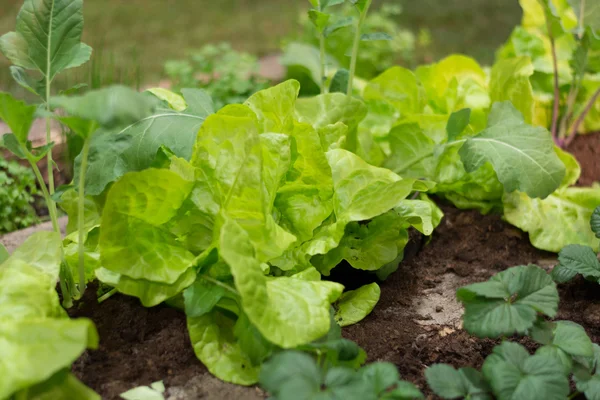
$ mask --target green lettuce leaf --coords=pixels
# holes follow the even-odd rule
[[[532,85],[529,78],[534,73],[534,69],[533,65],[528,57],[522,56],[508,59],[502,59],[497,61],[492,68],[489,87],[491,101],[493,103],[497,102],[510,101],[513,105],[523,116],[525,123],[529,124],[533,124],[534,118],[534,109],[535,103]]]
[[[600,203],[600,187],[585,188],[569,187],[560,189],[544,199],[532,199],[525,194],[517,192],[503,195],[504,217],[510,223],[528,233],[532,244],[537,248],[548,251],[558,252],[569,244],[576,244],[593,247],[594,251],[598,251],[600,241],[591,229],[589,221],[594,210]]]
[[[68,368],[58,372],[44,382],[27,389],[26,400],[101,400],[100,396],[82,383],[72,373],[68,372]]]
[[[337,308],[335,316],[336,322],[342,327],[351,325],[359,322],[365,318],[373,309],[379,300],[381,291],[377,283],[370,283],[372,284],[365,285],[355,290],[344,292],[337,302]]]

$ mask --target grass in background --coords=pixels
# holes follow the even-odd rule
[[[163,75],[164,61],[185,57],[189,49],[197,49],[205,44],[226,41],[231,43],[234,48],[260,56],[279,50],[281,38],[295,29],[299,14],[309,3],[304,0],[181,0],[85,0],[84,13],[84,41],[95,49],[91,64],[66,74],[65,80],[57,82],[57,87],[66,88],[78,82],[85,82],[92,88],[114,83],[121,83],[134,87],[158,81]],[[428,28],[432,33],[433,42],[426,57],[435,60],[453,52],[468,53],[484,63],[493,62],[495,49],[506,40],[511,30],[520,21],[520,9],[517,0],[391,0],[403,5],[404,11],[399,18],[402,25],[412,29],[416,33],[421,28]],[[0,19],[0,34],[14,29],[15,18],[23,0],[0,0],[3,4]],[[8,61],[0,55],[0,89],[18,92],[8,71]]]

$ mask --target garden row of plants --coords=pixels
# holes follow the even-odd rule
[[[81,42],[83,0],[26,0],[17,18],[16,30],[0,37],[0,51],[14,64],[10,71],[17,82],[40,98],[41,104],[29,105],[0,92],[0,117],[13,131],[3,136],[1,145],[31,165],[48,207],[54,231],[35,233],[13,255],[0,251],[0,398],[98,398],[69,372],[70,366],[86,348],[96,348],[99,339],[91,320],[66,318],[65,310],[81,299],[89,281],[101,281],[100,303],[117,292],[137,298],[148,308],[164,302],[185,312],[192,346],[200,361],[219,379],[243,385],[261,384],[278,398],[297,398],[297,390],[337,399],[342,393],[371,393],[360,398],[420,398],[417,388],[399,380],[389,364],[375,364],[355,371],[366,360],[363,350],[341,338],[339,327],[359,322],[374,308],[381,292],[376,282],[345,293],[343,285],[322,279],[343,260],[384,280],[399,267],[411,228],[430,236],[444,215],[428,195],[443,197],[458,207],[501,212],[510,223],[530,233],[533,246],[555,252],[573,243],[588,258],[598,249],[598,211],[590,228],[593,211],[600,203],[600,187],[574,187],[581,171],[574,157],[559,147],[570,140],[573,125],[579,131],[600,121],[593,90],[583,83],[594,79],[600,34],[596,10],[576,1],[574,7],[557,10],[553,2],[526,2],[524,23],[535,17],[549,28],[547,37],[537,25],[516,28],[536,37],[554,53],[559,32],[572,38],[576,57],[569,80],[558,85],[549,130],[543,117],[548,107],[538,86],[556,77],[522,49],[516,34],[489,73],[470,58],[457,54],[414,70],[394,66],[368,82],[355,78],[361,41],[386,40],[387,34],[362,29],[372,1],[349,0],[357,15],[341,24],[333,13],[344,0],[313,1],[309,14],[323,42],[337,29],[354,29],[349,70],[340,69],[329,79],[325,55],[321,57],[320,95],[300,98],[300,83],[293,79],[255,93],[243,103],[216,108],[210,96],[200,89],[136,91],[118,86],[72,95],[53,96],[52,81],[60,72],[87,62],[93,50]],[[556,316],[558,297],[553,279],[537,267],[518,267],[497,275],[490,283],[472,285],[458,292],[466,307],[465,328],[478,336],[497,337],[528,333],[547,349],[532,357],[519,345],[503,344],[487,360],[482,373],[437,367],[426,371],[432,390],[448,398],[510,398],[521,389],[531,398],[566,398],[569,376],[575,367],[587,368],[589,379],[576,375],[582,391],[596,394],[594,348],[582,329],[572,324],[543,322],[537,315]],[[33,149],[27,135],[36,116],[60,122],[83,140],[82,153],[77,157],[73,184],[55,188],[51,172],[46,183],[37,164],[43,160],[53,172],[52,143]],[[574,263],[562,263],[558,273],[564,280],[578,272],[597,278],[598,264],[583,270],[574,256]],[[68,214],[67,236],[62,237],[58,222],[57,204]],[[575,334],[577,351],[561,340]],[[538,392],[541,382],[554,385]],[[308,354],[281,352],[288,348]],[[577,25],[567,24],[572,13]],[[302,376],[290,376],[296,367]]]

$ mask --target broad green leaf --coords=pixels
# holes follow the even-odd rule
[[[99,127],[98,123],[96,121],[90,120],[75,116],[69,116],[65,117],[58,117],[57,119],[64,125],[70,129],[72,133],[74,133],[84,139],[92,135]]]
[[[554,151],[554,145],[551,137],[546,129],[527,125],[518,111],[508,102],[502,102],[493,104],[488,123],[488,128],[476,136],[467,139],[459,153],[467,171],[471,172],[481,167],[487,162],[491,163],[506,192],[510,193],[516,190],[527,193],[529,196],[545,198],[559,187],[565,174],[565,167]]]
[[[448,141],[451,142],[453,141],[466,129],[470,122],[471,110],[467,108],[453,113],[451,114],[446,127],[446,131],[448,135]]]
[[[416,184],[415,180],[409,179],[404,179],[387,169],[374,167],[368,164],[354,154],[342,149],[334,149],[326,153],[329,164],[332,170],[334,187],[334,196],[333,203],[337,221],[361,221],[373,218],[388,211],[397,205],[413,191]]]
[[[594,400],[598,400],[600,397],[600,346],[594,343],[594,357],[587,361],[587,365],[583,365],[584,369],[583,373],[579,373],[575,372],[574,376],[577,387],[578,390],[585,393],[587,399]]]
[[[495,275],[487,282],[477,283],[461,288],[457,292],[457,298],[465,305],[465,313],[463,317],[465,330],[479,337],[493,337],[508,336],[517,333],[524,333],[533,326],[539,312],[552,318],[556,315],[558,307],[558,293],[556,285],[544,270],[535,265],[514,267]]]
[[[560,279],[560,276],[569,276],[571,277],[578,273],[587,278],[591,278],[600,282],[600,263],[596,254],[591,247],[573,244],[565,247],[559,253],[559,265],[554,269],[558,268],[557,272],[552,271],[553,277],[558,277],[560,282],[564,282],[564,280]]]
[[[66,229],[67,234],[70,234],[74,232],[78,229],[78,201],[79,197],[77,191],[73,189],[69,189],[60,196],[59,206],[65,211],[69,218]],[[83,227],[89,229],[100,224],[101,209],[97,201],[93,198],[87,195],[84,200],[84,220]]]
[[[394,106],[401,114],[400,119],[412,114],[421,113],[425,105],[426,99],[425,93],[413,71],[397,66],[387,70],[377,77],[370,81],[364,89],[363,96],[366,100],[384,100]]]
[[[147,91],[151,93],[159,99],[167,103],[169,107],[178,112],[182,112],[187,108],[187,104],[185,100],[182,96],[167,89],[158,87],[156,88],[147,89]]]
[[[225,289],[221,286],[216,285],[206,280],[199,276],[193,284],[185,290],[183,294],[186,314],[189,318],[195,318],[200,317],[211,311],[213,308],[221,299],[225,294]]]
[[[40,71],[49,82],[62,70],[79,66],[88,61],[91,55],[92,49],[80,41],[83,28],[83,0],[26,0],[17,17],[16,32],[10,32],[0,38],[0,50],[13,64],[28,69]]]
[[[594,209],[590,221],[590,225],[592,230],[595,234],[597,238],[600,238],[600,206],[599,206]]]
[[[337,323],[342,327],[351,325],[361,321],[371,312],[379,300],[381,291],[376,282],[363,286],[358,289],[344,292],[337,303],[337,310],[335,318]]]
[[[29,106],[25,103],[14,98],[11,94],[4,92],[0,92],[0,120],[3,120],[8,126],[20,144],[24,145],[26,144],[29,132],[34,119],[34,115],[38,107],[32,105]],[[9,132],[1,132],[5,134]]]
[[[87,120],[96,121],[101,127],[110,128],[122,126],[137,122],[150,115],[154,107],[154,102],[150,98],[131,89],[123,86],[114,86],[88,92],[81,96],[56,96],[51,99],[51,106],[65,110],[68,114],[74,116]]]
[[[331,15],[317,10],[309,10],[308,12],[309,18],[314,25],[321,34],[327,26]]]
[[[193,188],[193,183],[185,180],[175,173],[168,170],[148,169],[143,171],[129,173],[114,184],[108,194],[102,217],[100,241],[102,267],[114,272],[135,279],[142,279],[163,284],[174,284],[191,265],[194,258],[164,226],[173,218]]]
[[[408,242],[408,233],[407,229],[409,225],[404,218],[394,211],[386,213],[376,217],[367,223],[352,222],[346,226],[344,235],[337,246],[322,256],[318,254],[311,259],[311,263],[324,275],[329,275],[331,270],[343,260],[345,260],[357,269],[374,271],[395,260],[402,253],[405,246]]]
[[[389,133],[389,141],[391,154],[384,163],[383,166],[405,177],[433,177],[435,173],[435,160],[433,156],[436,148],[436,142],[425,134],[418,124],[412,123],[402,123],[395,126]]]
[[[569,244],[578,244],[592,247],[596,252],[600,242],[590,227],[590,219],[593,212],[600,202],[600,188],[596,187],[586,188],[570,187],[558,190],[545,199],[533,199],[522,193],[505,194],[503,199],[504,215],[508,222],[528,233],[532,244],[537,248],[554,252],[558,252]]]
[[[370,383],[373,387],[375,393],[380,395],[387,391],[391,387],[395,385],[399,380],[400,376],[396,367],[394,364],[386,362],[376,362],[367,365],[360,369],[359,373],[362,379]]]
[[[426,236],[430,236],[441,221],[444,215],[441,209],[430,199],[423,192],[419,197],[419,199],[414,200],[410,199],[402,200],[394,210],[397,214],[405,220],[407,226],[410,225]]]
[[[84,319],[71,320],[66,318],[58,319],[32,319],[0,325],[0,340],[3,344],[0,350],[0,398],[7,398],[17,391],[44,381],[60,370],[68,367],[88,348],[98,348],[98,336],[93,324],[90,320]]]
[[[494,348],[494,353],[487,358],[483,367],[483,372],[486,378],[490,383],[495,397],[499,400],[534,399],[564,400],[569,395],[569,382],[561,364],[548,355],[538,355],[530,356],[522,346],[512,343],[505,343]],[[513,359],[507,352],[509,345],[519,347],[521,356],[517,359]]]
[[[349,82],[349,71],[344,68],[337,70],[334,76],[331,81],[329,89],[329,93],[344,93],[347,89]]]
[[[316,394],[320,391],[322,382],[321,372],[318,366],[308,354],[295,351],[286,351],[275,355],[267,362],[263,366],[260,372],[260,383],[262,387],[278,399],[285,400],[292,400],[292,398],[300,400],[315,398]]]
[[[101,400],[100,396],[77,379],[72,373],[68,372],[68,368],[54,374],[51,378],[43,382],[27,389],[27,395],[26,399],[31,400]]]
[[[253,385],[258,381],[259,367],[253,366],[247,355],[243,352],[233,336],[234,320],[226,313],[213,309],[212,311],[199,317],[192,318],[188,317],[187,324],[190,337],[195,354],[211,373],[220,379],[240,385]]]
[[[19,260],[44,272],[54,279],[58,279],[61,261],[63,257],[62,242],[60,234],[53,232],[41,231],[35,233],[28,237],[22,245],[17,248],[6,262],[11,263],[12,261]]]
[[[60,305],[56,290],[56,277],[52,277],[40,270],[18,259],[13,259],[3,263],[0,269],[0,325],[10,325],[19,320],[39,320],[51,318],[64,317],[65,312]]]
[[[95,272],[100,266],[100,255],[98,246],[99,232],[100,234],[99,225],[88,228],[84,228],[84,243],[83,248],[85,277],[87,282],[93,281],[96,277]],[[63,241],[64,260],[67,266],[71,268],[73,276],[77,276],[79,265],[79,241],[78,232],[73,232],[66,237]]]
[[[196,279],[196,273],[193,268],[189,268],[182,273],[174,282],[170,284],[142,279],[135,279],[131,278],[126,275],[121,275],[105,268],[99,268],[95,270],[96,277],[102,282],[114,287],[121,293],[139,298],[143,306],[148,307],[153,307],[175,296],[194,283]]]
[[[390,41],[394,39],[390,34],[383,32],[373,32],[375,33],[370,33],[362,34],[360,39],[362,40],[360,41]]]
[[[532,85],[530,79],[534,72],[534,67],[531,61],[528,57],[521,56],[509,59],[499,60],[495,63],[492,69],[490,81],[490,95],[492,103],[506,101],[510,101],[513,105],[523,116],[525,123],[533,125],[534,109],[535,102]]]
[[[86,184],[85,193],[92,195],[97,195],[103,192],[107,185],[115,181],[127,172],[143,170],[151,166],[160,147],[164,146],[170,149],[174,154],[187,160],[191,158],[193,146],[199,129],[210,111],[203,103],[194,99],[204,99],[206,96],[203,91],[195,89],[190,91],[196,95],[191,97],[190,92],[183,93],[188,107],[182,114],[169,109],[157,109],[155,113],[132,124],[118,132],[99,132],[92,137],[86,175]],[[76,168],[74,180],[78,180],[79,168]],[[80,155],[76,160],[76,167],[80,162]]]
[[[269,342],[250,321],[245,313],[241,312],[238,316],[234,329],[234,335],[237,339],[240,347],[243,352],[247,354],[253,365],[261,365],[273,352],[277,347],[270,342]]]
[[[9,151],[20,159],[25,159],[29,156],[21,144],[18,140],[15,135],[11,134],[4,134],[0,139],[0,148],[5,148],[9,150]]]
[[[294,120],[294,113],[296,101],[300,88],[299,82],[294,80],[288,80],[276,86],[257,92],[244,103],[246,105],[256,113],[262,133],[288,133],[293,130]]]
[[[582,0],[568,0],[574,11],[577,16],[577,20],[582,22],[583,26],[578,28],[585,29],[585,27],[590,27],[597,37],[600,37],[600,6],[597,2],[593,2]]]
[[[557,348],[572,357],[584,357],[589,358],[593,357],[594,353],[593,345],[584,328],[580,325],[570,321],[558,321],[554,322],[545,322],[536,324],[531,335],[534,340],[543,345]]]
[[[241,304],[253,325],[257,327],[266,339],[283,348],[291,348],[317,339],[326,334],[330,327],[329,310],[330,304],[342,294],[343,286],[332,282],[306,281],[284,277],[269,279],[264,276],[259,262],[255,257],[255,250],[246,232],[232,220],[227,220],[221,231],[219,246],[220,254],[230,267],[237,289],[241,296]]]
[[[447,364],[435,364],[425,370],[425,374],[428,384],[435,394],[445,399],[452,399],[463,398],[476,400],[491,400],[490,388],[479,371],[469,368],[462,368],[458,370]]]

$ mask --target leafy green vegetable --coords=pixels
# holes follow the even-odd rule
[[[372,283],[355,290],[344,292],[337,303],[337,311],[335,317],[337,323],[342,327],[354,324],[361,321],[363,319],[371,312],[379,300],[381,291],[379,287],[376,283]]]
[[[600,346],[593,344],[594,352],[594,356],[584,366],[584,368],[577,371],[574,376],[578,390],[584,392],[588,399],[597,399],[600,393]]]
[[[484,400],[493,398],[490,393],[491,389],[479,371],[471,368],[462,368],[458,370],[446,364],[435,364],[425,370],[425,375],[429,386],[437,395],[445,399],[454,399],[459,398]]]
[[[514,192],[503,197],[504,215],[508,222],[529,233],[531,243],[537,248],[554,252],[558,252],[568,244],[577,244],[589,246],[597,250],[600,242],[590,227],[590,219],[593,212],[600,202],[600,188],[596,187],[586,188],[574,187],[560,188],[545,199],[533,199],[522,193]]]
[[[120,397],[126,400],[164,400],[163,394],[165,391],[164,385],[161,380],[153,383],[149,386],[140,386],[132,389],[120,394]]]
[[[493,104],[488,121],[488,128],[474,137],[468,138],[465,144],[460,149],[459,153],[467,171],[472,172],[481,167],[487,162],[491,163],[500,181],[504,186],[505,192],[509,193],[515,190],[526,192],[529,196],[544,198],[551,194],[560,184],[565,174],[565,168],[563,164],[553,151],[553,141],[544,128],[533,127],[525,123],[521,114],[508,102]]]
[[[560,364],[554,362],[550,356],[539,354],[531,357],[524,347],[515,343],[505,342],[495,348],[493,354],[488,357],[483,366],[483,374],[489,381],[494,394],[499,400],[528,398],[535,399],[565,399],[569,393],[569,382]]]
[[[465,305],[464,326],[467,331],[479,337],[493,337],[508,336],[517,333],[524,333],[533,326],[537,318],[538,313],[552,317],[556,315],[558,307],[558,293],[556,285],[544,270],[535,265],[514,267],[495,275],[488,282],[476,283],[462,288],[457,291],[457,298]]]

